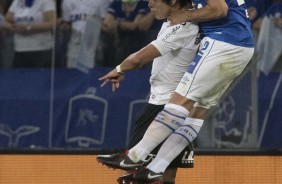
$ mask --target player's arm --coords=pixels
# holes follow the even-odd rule
[[[226,0],[208,0],[206,6],[201,7],[201,5],[198,5],[197,9],[193,9],[188,11],[186,10],[180,11],[173,17],[172,18],[172,23],[175,24],[188,21],[198,21],[196,22],[207,21],[212,20],[224,17],[226,16],[228,11],[228,7],[225,1]]]
[[[114,91],[118,88],[119,88],[120,81],[122,81],[124,77],[124,72],[131,70],[137,69],[150,62],[154,60],[153,59],[158,57],[162,55],[161,54],[157,49],[156,47],[151,44],[150,43],[149,45],[134,53],[129,56],[119,65],[113,70],[104,76],[98,79],[103,82],[101,86],[101,87],[105,85],[109,82],[113,83],[112,84],[112,91]]]
[[[156,47],[151,44],[150,44],[148,45],[137,52],[134,53],[129,56],[120,64],[120,68],[122,72],[125,72],[130,70],[137,69],[150,62],[154,59],[162,55],[159,52]]]

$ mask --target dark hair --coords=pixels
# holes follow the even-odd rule
[[[177,1],[181,8],[186,7],[191,7],[192,5],[192,4],[191,0],[177,0]],[[172,0],[164,0],[162,1],[166,3],[166,4],[170,5]]]

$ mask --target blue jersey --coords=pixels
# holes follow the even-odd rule
[[[249,19],[248,19],[246,7],[244,0],[226,0],[228,7],[228,12],[226,17],[210,21],[204,22],[199,23],[200,30],[204,35],[214,39],[232,44],[239,46],[248,47],[254,47],[254,42],[253,38]],[[192,0],[195,4],[196,9],[207,5],[207,0]]]

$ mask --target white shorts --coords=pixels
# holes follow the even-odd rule
[[[176,92],[185,97],[192,100],[196,101],[195,106],[207,108],[217,105],[220,98],[232,82],[244,69],[251,59],[254,52],[254,48],[249,48],[245,47],[237,46],[205,37],[201,42],[200,46],[199,51],[192,64],[188,67],[187,71],[182,78],[176,89]]]

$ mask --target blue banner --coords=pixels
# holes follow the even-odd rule
[[[100,88],[101,82],[97,79],[111,70],[110,68],[96,68],[86,74],[74,69],[55,69],[54,71],[45,69],[13,69],[0,71],[0,149],[11,148],[42,148],[46,149],[61,148],[82,148],[105,149],[115,149],[124,148],[128,140],[130,132],[133,126],[131,123],[139,110],[147,101],[150,87],[149,83],[150,69],[143,69],[126,73],[125,79],[118,90],[113,93],[110,85]],[[282,130],[282,94],[281,77],[278,73],[274,73],[267,76],[262,75],[259,79],[259,97],[258,101],[259,107],[259,125],[258,134],[261,138],[261,148],[281,148],[282,144],[280,130]],[[238,130],[242,131],[246,126],[244,123],[247,118],[245,112],[249,110],[250,98],[250,94],[244,94],[246,85],[241,86],[239,85],[232,91],[231,96],[226,98],[227,110],[229,106],[234,106],[236,112],[233,119],[237,121],[231,122],[230,126],[236,126]],[[222,128],[218,136],[222,135]],[[218,116],[219,119],[227,117]],[[240,125],[236,122],[244,122]],[[246,76],[248,81],[250,76]],[[229,125],[225,128],[230,129]],[[236,100],[236,106],[233,105]]]

